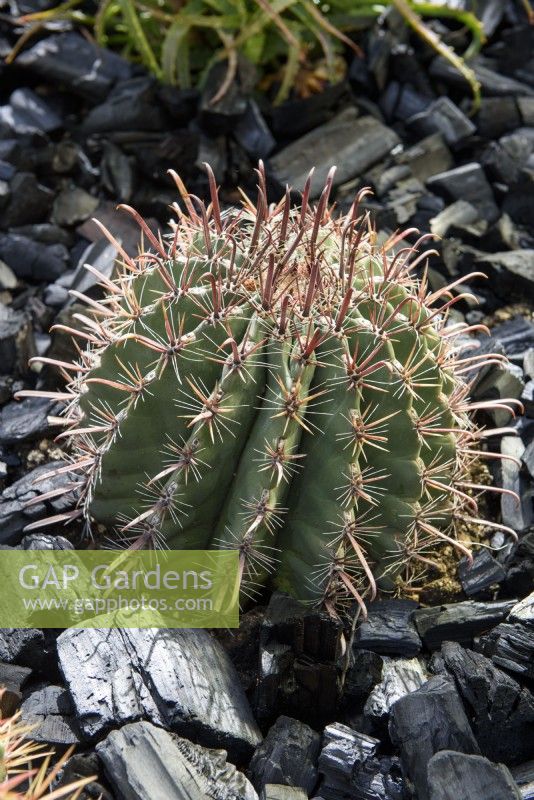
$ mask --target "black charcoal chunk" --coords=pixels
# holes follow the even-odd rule
[[[33,223],[45,219],[48,214],[53,197],[53,192],[39,183],[34,174],[27,172],[18,172],[9,184],[10,194],[10,199],[2,215],[2,225],[7,228]]]
[[[98,736],[107,730],[141,717],[177,732],[185,732],[206,745],[226,748],[233,758],[247,756],[262,739],[232,664],[220,644],[203,630],[111,629],[73,629],[63,632],[57,640],[59,662],[74,703],[81,730],[86,737]]]
[[[0,257],[13,271],[17,277],[38,283],[56,280],[65,270],[68,257],[68,252],[63,244],[46,245],[36,242],[27,237],[13,234],[0,235]]]
[[[458,572],[461,584],[465,594],[469,597],[480,593],[494,584],[502,582],[506,576],[505,570],[486,548],[482,548],[474,554],[472,563],[465,557],[459,561]]]
[[[428,775],[429,797],[433,800],[458,800],[465,797],[471,800],[521,800],[521,794],[509,770],[503,764],[493,764],[486,758],[476,755],[471,755],[445,750],[434,755],[428,765]]]
[[[34,690],[22,703],[21,710],[22,721],[26,724],[35,726],[30,737],[36,741],[62,746],[67,745],[77,744],[80,742],[70,696],[64,687],[49,685]]]
[[[494,664],[514,673],[519,674],[530,679],[534,679],[534,628],[520,624],[502,623],[479,639],[477,647],[481,652],[492,660]]]
[[[258,745],[250,763],[248,773],[251,781],[258,792],[267,784],[278,784],[305,789],[307,794],[312,792],[317,780],[317,759],[319,754],[321,739],[318,733],[307,725],[289,717],[281,716],[270,729],[263,742]]]
[[[534,726],[534,698],[530,691],[500,669],[482,654],[463,648],[454,642],[444,642],[440,655],[443,667],[454,679],[469,716],[474,733],[483,755],[493,761],[516,764],[534,757],[534,740],[532,733]]]
[[[116,80],[129,78],[132,69],[131,65],[110,50],[97,47],[86,38],[77,33],[69,32],[45,37],[18,55],[16,62],[18,66],[27,68],[38,75],[40,79],[64,86],[74,93],[93,101],[102,100],[108,93]]]
[[[245,114],[240,118],[235,127],[233,134],[235,138],[246,152],[254,159],[264,159],[271,153],[275,146],[276,142],[255,100],[249,99]]]
[[[408,125],[419,135],[427,135],[437,132],[441,133],[448,145],[455,145],[473,134],[476,128],[472,121],[447,97],[441,97],[436,100],[423,112],[414,116],[408,121]]]
[[[458,642],[464,645],[471,645],[474,637],[497,625],[505,619],[513,606],[515,601],[507,601],[487,603],[471,601],[420,609],[415,612],[414,619],[416,627],[426,647],[432,650],[440,647],[443,641],[449,640]]]
[[[72,186],[62,190],[55,199],[53,206],[53,220],[57,225],[64,226],[73,226],[82,222],[93,216],[99,204],[98,199],[94,197],[84,190],[76,186]]]
[[[423,685],[420,689],[404,696],[394,704],[391,711],[390,734],[393,742],[400,750],[400,756],[404,771],[414,788],[419,800],[431,800],[427,776],[427,768],[430,758],[436,753],[442,750],[452,750],[477,755],[480,751],[459,696],[452,681],[436,676]]]
[[[21,401],[14,401],[4,406],[0,412],[0,444],[11,445],[31,440],[48,435],[51,429],[48,419],[54,407],[50,400],[38,398],[28,398]]]
[[[58,130],[62,125],[61,117],[53,110],[47,102],[30,89],[25,87],[16,90],[11,94],[8,105],[0,106],[0,131],[3,131],[3,139],[12,136],[26,136],[34,134],[45,134]]]
[[[447,200],[452,201],[462,199],[472,204],[488,222],[495,222],[499,216],[499,210],[495,202],[492,189],[480,164],[472,162],[435,175],[427,180],[426,185],[431,191],[442,196]]]
[[[385,656],[382,673],[381,680],[372,690],[364,706],[364,715],[378,731],[387,720],[392,707],[396,701],[405,695],[418,689],[426,682],[429,676],[423,663],[417,659],[391,659]]]
[[[140,721],[123,726],[120,730],[112,731],[96,748],[114,792],[120,800],[193,800],[199,798],[216,798],[220,800],[258,800],[258,796],[244,775],[226,761],[226,753],[221,750],[210,750],[172,734],[146,721]]]
[[[360,624],[354,638],[354,648],[369,650],[381,654],[411,656],[415,655],[421,650],[421,641],[414,624],[413,619],[414,612],[417,608],[417,603],[407,600],[385,600],[370,604],[367,619]]]
[[[291,144],[270,159],[270,172],[281,185],[289,184],[294,190],[302,190],[312,163],[316,167],[312,184],[311,196],[316,197],[322,190],[328,173],[332,166],[337,165],[333,186],[337,186],[361,174],[389,153],[398,144],[399,139],[396,133],[371,116],[359,117],[355,107],[348,107],[326,124],[317,128]]]

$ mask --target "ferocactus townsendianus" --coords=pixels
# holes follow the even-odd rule
[[[472,422],[472,412],[488,404],[470,402],[464,377],[489,357],[463,354],[457,338],[473,329],[463,323],[449,324],[449,310],[461,297],[463,278],[433,294],[417,275],[427,254],[405,244],[406,231],[380,244],[367,215],[359,212],[361,192],[344,217],[329,207],[332,172],[316,205],[310,202],[311,176],[296,207],[288,192],[280,203],[268,205],[264,171],[260,164],[257,204],[245,199],[242,208],[221,211],[214,176],[208,167],[212,202],[207,207],[189,193],[173,172],[183,205],[168,235],[156,237],[134,210],[127,209],[140,223],[148,249],[130,258],[106,231],[120,252],[118,273],[113,280],[98,276],[106,296],[100,302],[86,298],[88,313],[77,315],[79,329],[66,329],[82,341],[77,362],[59,365],[71,378],[61,396],[72,454],[66,469],[79,475],[79,504],[65,519],[79,516],[105,524],[116,542],[135,548],[238,548],[243,586],[247,592],[269,580],[301,600],[320,602],[331,610],[350,598],[361,605],[379,589],[390,590],[441,543],[448,543],[469,556],[456,534],[457,524],[477,517],[474,494],[483,488],[468,481],[469,469],[485,434]]]

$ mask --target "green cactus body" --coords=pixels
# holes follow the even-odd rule
[[[456,301],[448,288],[429,297],[415,273],[420,257],[397,236],[379,247],[367,217],[358,217],[358,198],[346,217],[334,216],[328,205],[331,176],[316,207],[310,206],[306,187],[301,207],[292,208],[289,195],[277,205],[268,207],[261,168],[258,204],[221,214],[212,173],[210,207],[196,206],[178,181],[188,214],[181,214],[168,240],[156,239],[145,226],[151,252],[125,259],[114,282],[105,280],[106,297],[81,318],[80,333],[87,345],[74,369],[66,412],[68,431],[75,454],[71,468],[80,473],[80,516],[103,523],[119,543],[133,547],[238,548],[244,591],[252,591],[270,581],[302,600],[322,602],[332,609],[351,598],[362,604],[380,588],[391,591],[440,542],[456,543],[455,520],[469,515],[475,503],[461,491],[470,450],[480,437],[470,418],[467,391],[460,369],[470,362],[457,357],[453,340],[467,327],[446,328],[449,307]]]

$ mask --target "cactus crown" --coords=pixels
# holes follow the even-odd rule
[[[470,556],[455,534],[455,523],[476,517],[476,503],[466,474],[485,433],[475,427],[470,415],[482,404],[470,404],[464,375],[488,357],[462,355],[456,338],[470,329],[464,323],[448,324],[448,311],[461,297],[462,280],[429,294],[425,275],[416,277],[427,254],[403,243],[410,230],[390,237],[381,246],[367,214],[360,214],[361,191],[346,216],[337,215],[329,205],[332,171],[316,205],[310,203],[311,174],[298,207],[293,207],[289,193],[276,205],[268,205],[264,170],[260,163],[257,205],[245,198],[242,208],[221,212],[214,176],[208,167],[212,203],[207,206],[189,194],[173,172],[183,203],[169,235],[157,238],[133,209],[125,208],[142,226],[148,249],[131,259],[105,230],[120,252],[119,272],[114,281],[98,275],[107,296],[99,302],[86,298],[90,314],[76,314],[80,329],[63,328],[83,341],[76,364],[59,364],[71,377],[60,397],[66,402],[65,421],[73,455],[64,470],[79,474],[79,505],[64,517],[82,516],[106,524],[116,544],[137,548],[238,548],[243,589],[250,594],[273,573],[278,586],[303,600],[322,602],[330,611],[350,600],[362,606],[378,589],[392,590],[399,579],[407,580],[441,541]]]

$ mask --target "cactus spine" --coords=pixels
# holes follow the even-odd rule
[[[331,610],[351,598],[361,605],[379,589],[392,590],[398,578],[409,579],[414,564],[423,564],[438,543],[448,543],[469,556],[455,532],[457,520],[476,519],[476,501],[467,492],[467,471],[485,434],[470,419],[480,404],[470,403],[464,375],[488,357],[461,356],[456,337],[472,329],[463,323],[448,324],[449,309],[460,299],[463,280],[430,294],[425,277],[416,278],[426,254],[404,244],[407,233],[394,235],[381,246],[367,216],[359,213],[361,192],[346,216],[337,216],[329,205],[332,171],[316,206],[310,203],[310,175],[299,208],[292,205],[289,191],[280,203],[268,206],[263,165],[259,167],[258,201],[221,213],[214,177],[208,167],[212,203],[207,207],[188,193],[177,175],[173,174],[183,202],[169,236],[157,238],[132,209],[126,208],[142,226],[148,248],[133,260],[122,251],[119,273],[113,281],[99,276],[107,296],[101,301],[87,300],[90,314],[78,315],[79,330],[69,330],[85,344],[75,365],[60,365],[69,372],[65,417],[73,457],[64,469],[79,473],[80,505],[71,515],[104,523],[119,541],[135,548],[238,548],[245,593],[263,585],[271,572],[277,585],[302,600],[322,602]]]

